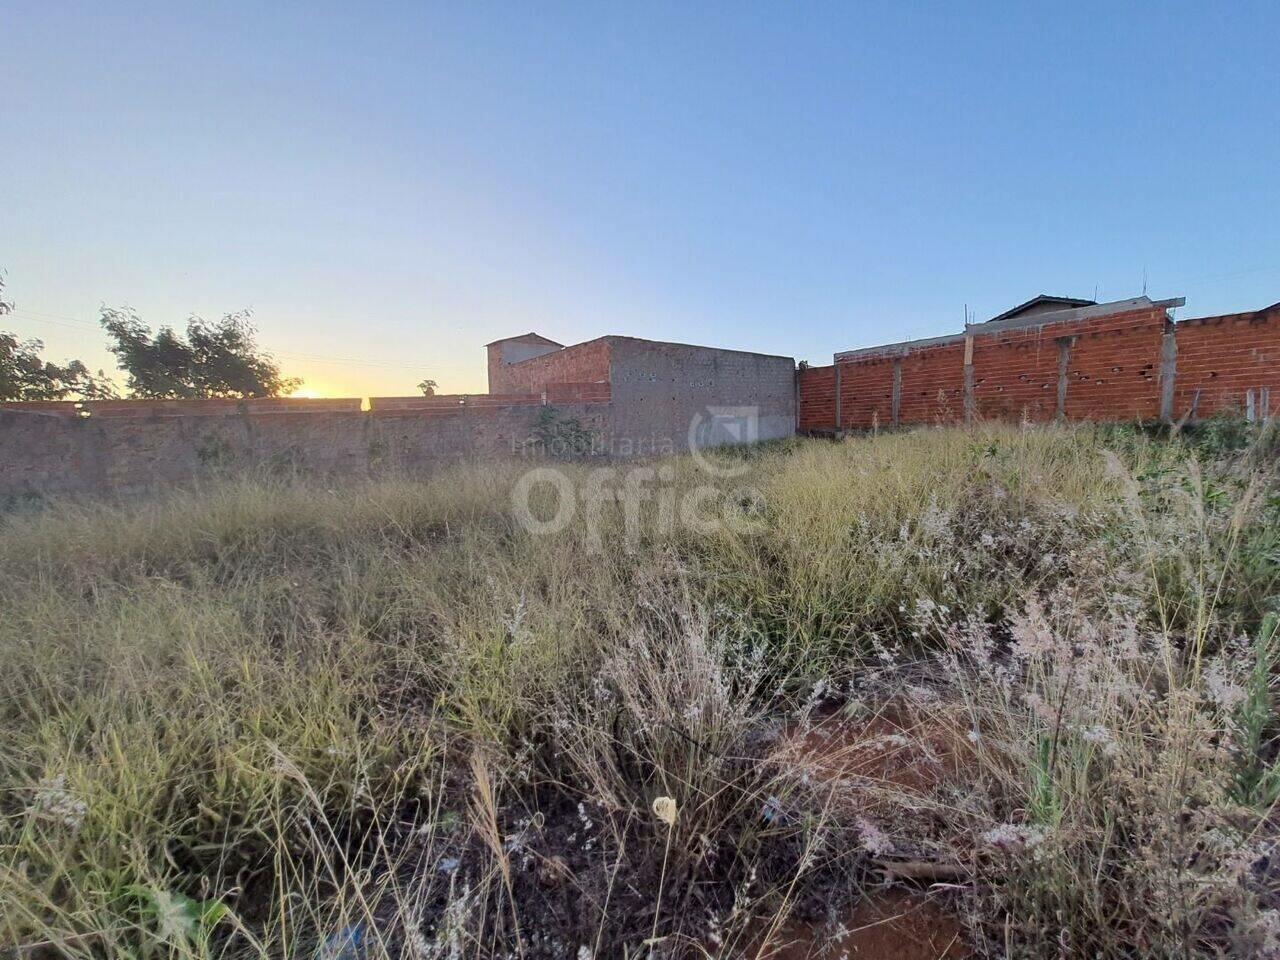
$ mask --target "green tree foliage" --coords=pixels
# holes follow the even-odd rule
[[[102,372],[94,376],[81,361],[74,360],[62,367],[39,357],[44,345],[37,339],[20,340],[15,334],[0,331],[0,401],[60,400],[69,398],[98,399],[114,396],[114,388]],[[4,279],[0,276],[0,316],[11,312],[13,305],[3,297]]]
[[[73,360],[63,367],[44,360],[39,356],[44,344],[38,339],[20,340],[11,333],[0,332],[0,401],[21,401],[74,399],[104,399],[116,396],[112,385],[101,372],[95,377],[81,361]]]
[[[112,342],[110,346],[121,369],[128,374],[128,386],[132,396],[151,399],[235,398],[272,397],[290,393],[302,383],[301,379],[284,377],[274,360],[258,348],[248,311],[228,314],[213,323],[194,316],[188,320],[185,338],[166,325],[153,333],[131,309],[103,308],[101,322]]]

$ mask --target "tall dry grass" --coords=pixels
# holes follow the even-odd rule
[[[646,501],[638,533],[615,501],[554,534],[532,535],[516,521],[509,498],[519,465],[468,466],[426,481],[233,482],[131,504],[59,504],[1,521],[0,559],[0,941],[30,956],[526,956],[755,955],[788,915],[838,914],[908,857],[958,869],[948,894],[978,947],[995,955],[1207,955],[1276,949],[1273,810],[1280,788],[1271,693],[1277,642],[1267,617],[1280,595],[1280,501],[1272,459],[1194,439],[1159,440],[1129,430],[979,428],[792,444],[745,453],[746,482],[764,493],[754,534],[733,523],[708,531],[659,521],[660,500]],[[920,723],[944,723],[967,744],[962,781],[911,786],[808,775],[781,746],[835,709],[852,724],[906,697]],[[673,461],[665,489],[677,498],[707,479],[690,461]],[[655,796],[673,797],[680,814],[669,828],[650,812]],[[562,466],[583,487],[593,464]]]

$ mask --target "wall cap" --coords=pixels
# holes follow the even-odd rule
[[[1140,297],[1037,314],[975,324],[967,324],[963,333],[906,341],[834,353],[834,363],[877,357],[903,356],[921,348],[959,343],[969,336],[980,336],[1009,330],[1034,328],[1147,309],[1168,309],[1185,305],[1185,297],[1154,301],[1145,295]]]

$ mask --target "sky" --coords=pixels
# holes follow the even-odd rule
[[[1255,309],[1280,300],[1280,80],[1274,63],[1280,4],[966,3],[306,3],[106,4],[0,0],[0,262],[15,310],[0,327],[45,341],[48,357],[115,369],[96,321],[101,307],[130,305],[153,326],[251,309],[261,344],[318,396],[405,396],[426,376],[447,392],[483,392],[486,341],[532,330],[566,344],[614,333],[783,354],[821,364],[836,350],[953,332],[1040,293],[1103,299],[1186,296],[1185,317]]]

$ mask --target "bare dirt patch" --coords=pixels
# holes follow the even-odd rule
[[[830,712],[811,725],[797,726],[783,736],[775,758],[799,767],[816,781],[845,785],[862,793],[888,793],[923,798],[948,782],[957,782],[974,760],[973,751],[961,731],[958,720],[937,711],[925,711],[909,703],[894,702],[864,716],[852,716],[841,710]]]
[[[935,881],[963,881],[967,875],[953,844],[930,842],[945,825],[945,816],[933,824],[932,812],[946,805],[945,795],[975,773],[975,757],[964,718],[937,702],[922,704],[898,697],[873,709],[851,710],[847,706],[825,712],[814,721],[785,730],[770,758],[793,768],[844,817],[852,816],[865,832],[864,841],[885,881],[910,881],[869,896],[848,909],[837,921],[793,918],[762,939],[745,957],[785,960],[868,957],[883,960],[955,960],[975,956],[946,897],[922,891]]]
[[[942,906],[925,894],[891,891],[862,901],[836,924],[789,921],[772,932],[765,931],[758,944],[743,955],[754,960],[836,960],[840,958],[876,960],[965,960],[975,955],[964,940],[962,925]]]

